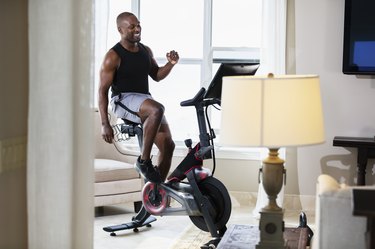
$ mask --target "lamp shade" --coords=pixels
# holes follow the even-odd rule
[[[235,76],[223,77],[221,105],[222,109],[221,116],[220,144],[227,146],[264,147],[272,148],[307,145],[315,144],[324,142],[324,130],[319,78],[317,75],[289,75],[275,76],[272,75],[268,76]]]

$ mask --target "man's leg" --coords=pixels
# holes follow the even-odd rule
[[[165,124],[164,121],[160,126],[159,130],[155,138],[155,143],[159,150],[158,161],[158,166],[161,177],[164,182],[167,177],[171,166],[171,165],[175,144],[172,138],[169,126],[165,120]]]
[[[147,99],[141,104],[140,110],[138,114],[141,119],[143,127],[143,149],[141,155],[141,160],[146,160],[150,159],[151,155],[151,151],[163,117],[164,113],[164,106],[159,103],[151,99]]]
[[[141,105],[138,114],[141,119],[143,127],[143,148],[140,157],[137,162],[137,167],[147,179],[153,182],[160,182],[161,178],[158,172],[154,168],[150,160],[151,156],[151,151],[163,117],[164,115],[164,107],[159,103],[151,99],[146,99]]]

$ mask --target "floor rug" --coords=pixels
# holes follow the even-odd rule
[[[185,230],[181,236],[177,241],[171,248],[176,249],[200,249],[202,245],[203,245],[212,239],[210,233],[202,231],[193,225],[191,225]]]
[[[258,226],[252,225],[243,225],[233,224],[229,225],[228,229],[221,240],[217,248],[220,249],[255,249],[259,241],[259,231]],[[211,240],[210,233],[202,231],[192,225],[186,229],[176,243],[171,247],[174,249],[200,249],[202,245],[203,245]],[[307,233],[307,229],[302,230],[297,228],[286,228],[284,235],[286,242],[287,249],[302,248],[306,248]]]
[[[230,249],[239,249],[248,248],[250,244],[256,245],[258,236],[255,234],[250,234],[255,230],[250,228],[254,226],[240,225],[230,225],[228,229],[222,239],[223,243],[225,241],[226,246],[221,248]],[[202,245],[210,241],[212,237],[211,237],[210,233],[203,231],[192,225],[186,229],[178,240],[172,248],[175,249],[200,249]],[[220,248],[221,241],[218,248]]]

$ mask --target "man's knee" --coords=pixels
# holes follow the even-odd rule
[[[168,150],[172,152],[172,154],[175,148],[175,142],[170,138],[168,142]]]
[[[143,117],[143,115],[149,116],[151,115],[161,117],[164,115],[165,107],[160,103],[150,99],[148,99],[143,102],[140,109],[140,113]]]
[[[159,117],[163,117],[165,109],[163,105],[161,104],[154,106],[153,110],[152,111],[154,115]]]

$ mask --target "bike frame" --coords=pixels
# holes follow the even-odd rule
[[[161,216],[174,215],[203,216],[210,234],[214,238],[218,238],[219,234],[211,217],[213,210],[212,206],[208,199],[203,196],[198,186],[199,182],[213,175],[210,170],[202,167],[202,162],[198,167],[195,163],[190,164],[182,161],[172,173],[179,170],[183,172],[183,175],[187,177],[188,183],[179,180],[158,184],[147,182],[143,188],[143,202],[145,210],[154,215],[163,215]],[[201,88],[199,92],[191,99],[181,102],[181,106],[194,106],[196,110],[199,132],[199,143],[195,146],[199,146],[199,150],[193,152],[191,146],[189,152],[185,159],[192,153],[197,159],[203,160],[212,158],[214,162],[214,170],[215,168],[215,158],[213,142],[215,136],[210,126],[210,134],[208,134],[205,116],[205,110],[209,105],[220,104],[220,100],[216,99],[204,99],[205,89]],[[137,136],[140,148],[142,148],[143,138],[142,127],[138,124],[130,123],[125,120],[125,124],[121,125],[118,131],[129,136]],[[151,205],[147,205],[149,196],[153,194],[157,194],[161,193],[163,195],[158,207]],[[182,205],[180,207],[168,207],[168,198],[172,198]],[[209,122],[207,117],[208,125]]]
[[[162,200],[162,204],[157,208],[150,206],[145,206],[146,210],[153,214],[153,215],[168,216],[186,215],[191,216],[201,216],[203,215],[199,208],[197,204],[196,197],[197,190],[194,186],[200,181],[206,178],[211,176],[211,172],[207,169],[203,168],[201,169],[195,169],[186,174],[189,182],[189,183],[182,182],[162,183],[158,185],[151,183],[147,183],[144,188],[145,189],[151,191],[155,191],[154,187],[158,187],[157,191],[163,192],[165,198],[169,197],[177,201],[181,206],[179,207],[172,207],[168,206],[168,199]],[[196,179],[197,174],[202,176],[204,178]]]

